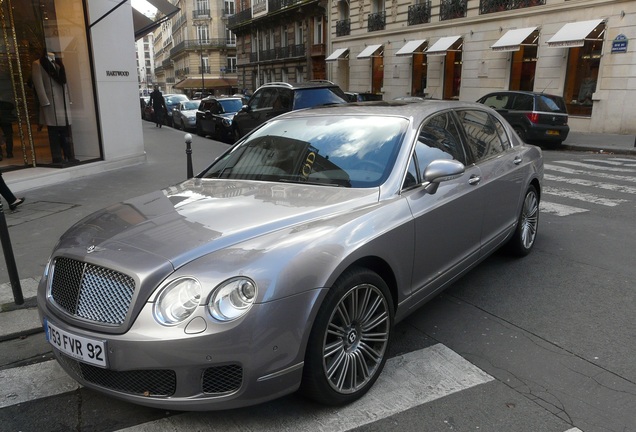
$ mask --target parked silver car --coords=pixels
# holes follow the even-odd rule
[[[343,105],[294,111],[270,120],[238,142],[196,177],[160,191],[113,205],[82,220],[64,234],[53,251],[38,290],[38,306],[47,337],[61,366],[84,386],[130,402],[167,409],[188,410],[224,409],[260,403],[298,390],[320,403],[342,405],[360,398],[375,383],[385,363],[394,325],[504,244],[517,256],[531,252],[537,235],[543,163],[539,148],[524,144],[495,111],[481,104],[444,101],[428,101],[416,104],[384,102],[368,105]]]

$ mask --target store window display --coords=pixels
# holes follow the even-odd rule
[[[19,169],[39,166],[61,168],[90,161],[101,160],[102,152],[97,123],[97,114],[90,56],[85,24],[85,12],[80,3],[55,0],[6,0],[0,3],[0,23],[6,31],[0,36],[0,124],[3,140],[8,141],[11,132],[13,146],[5,144],[5,154],[13,152],[14,158],[0,161],[0,169]],[[10,112],[11,102],[14,108],[12,117],[1,114]]]
[[[71,101],[69,94],[65,69],[60,58],[56,57],[53,52],[47,52],[39,59],[34,61],[32,67],[32,76],[33,86],[36,92],[40,109],[39,118],[39,123],[47,126],[52,159],[53,164],[68,162],[79,162],[75,157],[72,143],[70,127],[71,121],[71,111],[70,107]]]

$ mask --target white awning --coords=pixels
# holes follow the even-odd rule
[[[585,40],[596,27],[604,21],[601,19],[595,19],[597,20],[592,20],[565,24],[558,32],[547,41],[548,46],[557,48],[566,47],[579,47],[584,45]]]
[[[491,46],[491,49],[495,51],[517,51],[520,49],[520,45],[538,28],[536,27],[529,27],[518,29],[508,30],[496,43]]]
[[[425,51],[425,54],[432,56],[441,56],[446,55],[446,53],[462,36],[450,36],[448,37],[443,37],[441,38]]]
[[[334,61],[344,57],[349,53],[349,48],[339,48],[341,49],[337,49],[324,60],[326,61]]]
[[[381,47],[382,49],[382,44],[378,44],[376,45],[370,45],[365,48],[361,53],[357,55],[356,59],[364,59],[372,57]]]
[[[400,49],[396,52],[396,56],[409,55],[413,54],[414,52],[419,50],[426,42],[426,38],[421,40],[413,40],[408,42]]]

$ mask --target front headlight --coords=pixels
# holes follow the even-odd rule
[[[194,312],[200,301],[201,297],[201,285],[196,279],[185,277],[173,281],[163,288],[154,305],[154,317],[160,324],[167,325],[174,325],[184,321]]]
[[[211,315],[216,319],[220,321],[230,321],[238,318],[244,315],[249,310],[255,299],[257,290],[256,285],[252,280],[244,277],[237,277],[224,282],[217,287],[212,294],[208,303],[208,309]]]
[[[232,123],[232,119],[225,118],[222,120],[222,124],[226,127],[232,126],[231,125]]]

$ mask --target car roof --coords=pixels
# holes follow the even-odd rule
[[[494,111],[482,104],[471,102],[443,100],[425,100],[425,101],[414,103],[399,101],[385,101],[357,102],[345,104],[325,105],[299,110],[291,111],[275,118],[299,118],[308,116],[325,115],[332,115],[341,116],[349,114],[352,115],[375,115],[398,116],[413,118],[414,122],[419,122],[433,114],[447,109],[470,108],[489,111],[496,114]]]
[[[309,88],[334,88],[338,86],[332,82],[325,80],[313,80],[299,83],[279,82],[272,82],[261,85],[259,88],[270,87],[277,87],[288,88],[292,90],[304,89]]]
[[[518,90],[500,90],[502,91],[497,91],[488,93],[481,97],[484,97],[496,94],[521,94],[535,96],[544,96],[561,98],[563,96],[551,94],[543,92],[538,92]]]

